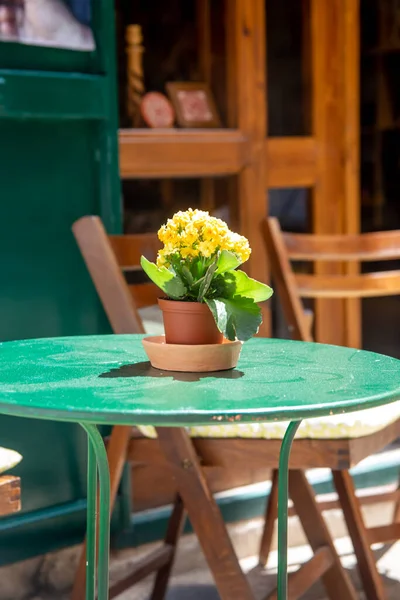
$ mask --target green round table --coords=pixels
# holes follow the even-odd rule
[[[97,429],[100,424],[175,426],[204,425],[239,422],[291,420],[282,443],[279,466],[278,565],[278,599],[287,599],[287,540],[288,462],[292,441],[302,419],[360,410],[389,403],[400,399],[400,360],[368,352],[319,344],[257,338],[245,343],[237,369],[218,373],[190,374],[157,371],[149,365],[141,343],[142,336],[133,335],[59,338],[0,343],[0,413],[19,416],[79,423],[88,433],[88,510],[86,599],[94,600],[96,584],[96,561],[98,569],[98,600],[108,599],[110,488],[107,457],[103,441]],[[96,556],[96,500],[99,483],[99,533],[97,561]]]

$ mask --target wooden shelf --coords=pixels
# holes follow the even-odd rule
[[[120,155],[120,172],[122,178],[142,178],[199,177],[233,175],[239,173],[250,161],[249,145],[246,138],[240,131],[223,129],[209,130],[184,130],[174,129],[164,130],[126,129],[119,132]],[[317,168],[316,163],[316,143],[312,137],[288,137],[286,138],[269,138],[265,141],[266,187],[272,188],[291,187],[311,187],[315,184]]]
[[[249,146],[245,137],[240,131],[227,129],[199,130],[190,130],[170,129],[166,130],[122,129],[119,133],[120,157],[120,172],[122,178],[200,177],[231,175],[239,172],[249,162]]]

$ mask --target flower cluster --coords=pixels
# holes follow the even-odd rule
[[[210,216],[208,212],[190,208],[184,212],[178,212],[161,227],[158,233],[159,240],[164,244],[164,248],[158,252],[157,265],[169,267],[172,256],[178,256],[182,259],[209,258],[215,255],[217,251],[227,250],[235,254],[242,263],[248,260],[251,252],[248,240],[244,237],[229,230],[228,226],[220,219]]]

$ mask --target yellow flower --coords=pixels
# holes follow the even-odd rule
[[[157,265],[169,266],[171,254],[179,254],[183,260],[192,259],[198,256],[208,258],[214,255],[217,251],[225,249],[235,253],[243,263],[249,258],[251,251],[248,240],[244,237],[230,231],[226,223],[217,218],[210,216],[208,212],[190,208],[186,211],[179,211],[160,228],[158,236],[164,247],[158,254]]]
[[[181,256],[183,259],[196,257],[199,253],[197,249],[192,247],[193,246],[185,246],[180,248],[179,252]]]
[[[214,245],[212,241],[201,241],[198,246],[198,253],[205,257],[208,258],[213,255],[216,250],[215,243]]]
[[[187,246],[191,246],[197,242],[198,242],[199,238],[199,234],[198,232],[193,225],[194,224],[189,224],[179,235],[179,241],[182,245]]]

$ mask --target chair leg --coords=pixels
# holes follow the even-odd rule
[[[400,500],[397,500],[394,508],[393,521],[396,523],[400,522]]]
[[[359,501],[356,496],[352,477],[348,471],[332,471],[334,483],[336,488],[341,506],[357,560],[357,564],[365,595],[368,600],[384,600],[386,596],[382,579],[377,569],[375,559],[368,540],[368,533],[364,523]]]
[[[397,500],[396,501],[394,506],[393,517],[393,522],[396,523],[400,522],[400,495],[399,495]],[[400,494],[400,476],[397,490],[399,494]]]
[[[190,520],[214,577],[221,600],[231,600],[236,597],[242,600],[254,600],[254,596],[247,580],[241,569],[219,509],[209,488],[192,443],[185,430],[176,428],[157,428],[157,432],[160,446],[170,466],[177,485],[177,490],[183,501]]]
[[[107,449],[107,453],[109,465],[111,492],[111,510],[113,509],[118,488],[121,480],[123,469],[127,454],[129,441],[131,436],[132,428],[125,426],[115,426],[112,430]],[[86,541],[85,539],[82,549],[79,561],[72,592],[71,600],[85,600],[86,563]]]
[[[348,575],[342,565],[323,517],[320,511],[313,491],[307,480],[304,472],[299,470],[289,470],[289,493],[311,547],[314,552],[325,546],[329,546],[333,559],[332,565],[322,577],[328,596],[331,600],[357,600],[358,596]]]
[[[170,561],[158,571],[156,577],[152,593],[150,600],[163,600],[167,591],[167,587],[174,561],[176,553],[178,541],[182,532],[186,515],[183,502],[180,496],[178,495],[175,500],[174,507],[168,526],[165,538],[165,544],[173,548]]]
[[[269,497],[267,501],[264,527],[261,540],[259,554],[259,565],[264,567],[267,563],[271,547],[275,524],[278,512],[278,470],[274,469],[272,473],[271,488]]]

